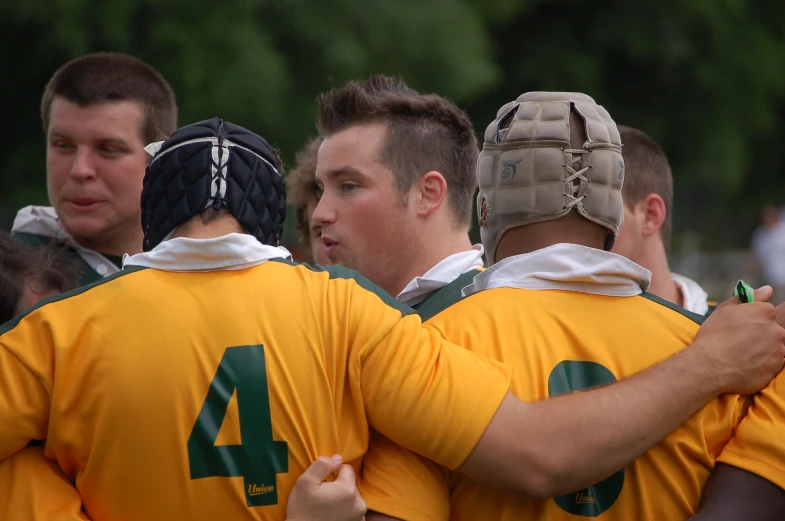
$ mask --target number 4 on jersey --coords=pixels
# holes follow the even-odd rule
[[[227,348],[209,388],[207,396],[189,438],[187,446],[192,480],[210,477],[243,477],[245,494],[248,508],[278,504],[276,474],[288,472],[288,454],[286,442],[273,440],[271,418],[264,349],[262,344]],[[215,443],[231,398],[236,389],[242,445],[217,446]]]

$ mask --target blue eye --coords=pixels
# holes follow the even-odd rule
[[[358,187],[358,185],[350,183],[345,183],[341,185],[341,189],[346,192],[350,192],[354,190],[354,189]]]

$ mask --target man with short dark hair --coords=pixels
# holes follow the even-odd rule
[[[18,212],[11,231],[15,237],[35,247],[53,242],[64,242],[68,253],[80,267],[79,284],[88,283],[117,272],[120,268],[122,254],[140,252],[142,236],[139,203],[142,179],[149,157],[143,150],[148,143],[166,138],[176,128],[177,108],[173,90],[159,72],[137,58],[121,53],[94,53],[77,58],[67,63],[56,72],[47,85],[42,98],[41,115],[47,142],[47,187],[51,207],[28,206]]]
[[[639,129],[619,125],[625,172],[623,191],[624,209],[624,221],[612,251],[628,258],[652,272],[652,278],[649,292],[692,312],[704,315],[717,305],[713,302],[707,302],[708,295],[698,283],[686,277],[670,272],[667,255],[670,247],[672,224],[673,185],[671,169],[665,153],[653,139]]]
[[[322,240],[329,262],[358,270],[403,303],[418,308],[431,307],[438,298],[465,283],[483,266],[481,245],[472,246],[468,233],[472,214],[472,199],[476,185],[474,173],[478,152],[477,142],[469,117],[448,99],[432,94],[422,95],[407,86],[402,80],[384,76],[374,76],[364,81],[354,81],[320,96],[317,125],[324,139],[318,154],[316,177],[321,199],[313,215],[314,222],[322,227]]]
[[[321,226],[314,222],[312,215],[318,203],[317,192],[318,188],[315,178],[317,155],[322,139],[317,137],[308,141],[305,145],[295,156],[295,164],[286,177],[287,193],[287,203],[292,204],[295,210],[295,223],[299,241],[309,250],[311,259],[314,263],[324,265],[329,263],[324,254],[324,247],[321,236]]]

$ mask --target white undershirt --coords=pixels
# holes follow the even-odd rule
[[[399,302],[409,306],[417,305],[435,291],[451,283],[463,274],[483,267],[483,247],[479,245],[474,245],[471,250],[460,252],[449,256],[443,259],[421,276],[415,277],[396,297]]]
[[[672,273],[671,278],[676,285],[682,297],[682,307],[687,310],[700,315],[705,315],[708,311],[708,302],[707,304],[708,295],[698,283],[684,276]]]
[[[276,258],[291,258],[291,254],[285,248],[264,245],[251,235],[240,233],[231,233],[217,238],[207,239],[196,239],[180,237],[163,241],[150,251],[133,255],[123,255],[123,267],[132,266],[139,266],[168,271],[213,271],[242,269],[258,265],[268,260]]]
[[[639,295],[649,287],[651,279],[651,272],[622,256],[598,249],[572,244],[561,243],[526,254],[518,255],[504,259],[476,276],[473,283],[462,289],[465,296],[484,290],[501,287],[546,290],[564,290],[601,295],[625,297]]]

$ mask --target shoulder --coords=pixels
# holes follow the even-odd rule
[[[476,269],[466,272],[445,286],[435,291],[422,302],[415,307],[423,322],[427,321],[465,298],[462,292],[463,288],[472,283],[474,277],[483,270]]]
[[[16,327],[22,320],[47,306],[54,305],[58,305],[87,294],[98,288],[106,288],[113,284],[117,283],[119,279],[145,270],[148,268],[136,267],[130,267],[108,277],[100,279],[92,283],[77,288],[71,291],[43,299],[33,307],[4,324],[0,324],[0,336]],[[107,298],[114,298],[114,293]]]
[[[372,295],[387,306],[395,309],[403,315],[414,314],[413,309],[402,304],[381,288],[377,286],[358,272],[339,266],[329,266],[302,264],[296,263],[290,260],[282,258],[278,259],[272,259],[268,262],[297,269],[307,277],[314,276],[322,278],[328,281],[328,287],[343,287],[350,291]]]
[[[675,304],[648,292],[643,292],[639,297],[647,300],[661,307],[669,310],[682,316],[699,325],[705,321],[706,317],[689,311]]]

